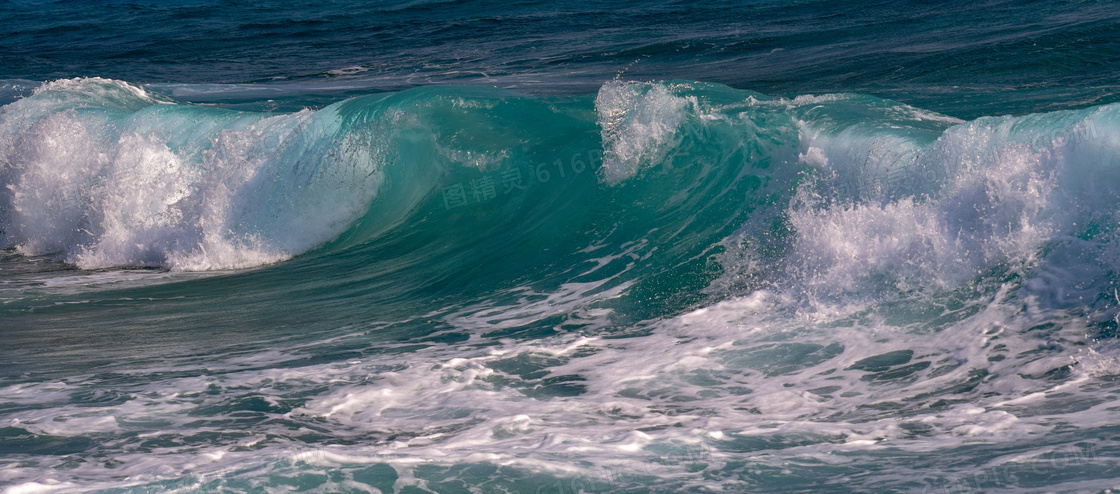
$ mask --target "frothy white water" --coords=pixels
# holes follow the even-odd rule
[[[154,266],[177,270],[206,270],[250,267],[285,259],[336,237],[365,212],[383,180],[380,157],[360,132],[340,134],[344,124],[332,108],[273,117],[167,104],[136,87],[121,82],[98,79],[75,79],[44,84],[34,95],[5,106],[0,114],[0,171],[3,243],[27,255],[58,253],[84,270],[120,266]]]
[[[471,341],[329,363],[300,365],[302,346],[177,363],[167,368],[133,369],[120,376],[74,376],[66,381],[7,386],[0,393],[23,411],[2,415],[5,425],[52,437],[119,437],[100,446],[114,463],[89,462],[60,471],[49,466],[9,465],[0,474],[29,489],[41,485],[71,491],[76,478],[84,488],[139,486],[167,479],[194,478],[193,488],[238,480],[241,469],[253,482],[270,486],[270,474],[281,478],[377,463],[389,463],[405,482],[424,486],[413,474],[425,465],[476,464],[501,466],[571,478],[598,490],[625,489],[621,479],[651,477],[676,488],[711,486],[711,476],[736,475],[752,468],[818,468],[860,468],[905,452],[932,458],[989,444],[1008,448],[1007,454],[991,458],[992,464],[1011,469],[1057,450],[1068,423],[1095,428],[1109,423],[1113,376],[1120,374],[1114,348],[1085,339],[1085,319],[1017,297],[1012,286],[953,307],[952,301],[920,297],[910,302],[944,322],[930,327],[930,316],[899,320],[896,308],[853,303],[847,313],[871,310],[869,317],[797,313],[786,296],[761,290],[653,324],[644,335],[619,340],[592,330],[529,341],[507,340],[497,345],[475,345],[494,309],[485,304],[427,314],[471,333]],[[893,462],[876,485],[909,486],[926,466]],[[325,490],[356,486],[347,473],[325,483]],[[105,403],[73,403],[73,397],[106,392]],[[329,430],[332,444],[306,443],[303,438]],[[938,472],[950,479],[972,473],[965,465]],[[250,424],[224,435],[223,423],[234,419]],[[361,334],[352,333],[321,344],[353,343]],[[728,486],[751,487],[749,478],[725,479]],[[1055,330],[1031,330],[1046,323],[1058,324]],[[1069,378],[1047,377],[1066,368]]]
[[[812,114],[814,120],[797,119],[800,141],[799,160],[814,167],[811,179],[803,182],[782,217],[788,236],[774,239],[768,217],[749,223],[729,241],[725,264],[730,278],[768,278],[770,287],[801,297],[818,308],[855,299],[872,300],[912,291],[953,290],[997,271],[1065,278],[1060,288],[1051,283],[1043,297],[1054,297],[1055,290],[1101,290],[1116,262],[1107,254],[1115,251],[1115,211],[1120,202],[1120,128],[1117,124],[1118,107],[1030,116],[989,118],[954,125],[950,122],[922,118],[880,121],[857,118],[845,123],[845,108],[826,106],[846,99],[820,101],[817,97],[801,107],[785,102],[797,118]],[[771,248],[767,242],[785,242],[782,258],[766,260],[759,252]],[[1043,287],[1042,279],[1029,286]],[[1097,298],[1100,292],[1081,294]]]
[[[686,112],[696,106],[696,97],[684,97],[672,94],[664,85],[627,83],[615,81],[606,84],[600,89],[595,102],[602,136],[604,152],[603,163],[599,173],[603,182],[609,185],[615,185],[635,175],[641,167],[661,162],[680,139],[678,132],[680,126],[686,117]]]

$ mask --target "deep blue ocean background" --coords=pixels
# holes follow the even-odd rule
[[[885,492],[1113,492],[1120,479],[1120,6],[1113,2],[583,2],[75,2],[13,1],[0,6],[0,492],[369,492],[394,493]]]

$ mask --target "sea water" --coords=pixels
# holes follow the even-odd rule
[[[542,2],[184,2],[8,2],[0,10],[0,324],[0,487],[5,492],[383,492],[414,493],[749,492],[1109,492],[1120,476],[1120,129],[1120,6],[1109,2],[895,4],[818,2],[593,2],[576,6]]]

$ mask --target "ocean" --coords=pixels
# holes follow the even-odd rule
[[[794,1],[692,2],[207,1],[34,1],[0,2],[0,489],[4,494],[94,492],[546,493],[779,492],[1113,492],[1120,480],[1120,3],[1103,1],[856,2]]]

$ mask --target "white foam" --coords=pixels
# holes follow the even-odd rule
[[[69,404],[70,393],[100,384],[75,377],[64,385],[30,384],[0,390],[23,405],[51,404],[18,413],[18,427],[58,436],[84,435],[99,417],[116,416],[119,429],[99,428],[105,434],[133,434],[163,423],[150,434],[192,434],[207,429],[199,420],[224,420],[225,412],[209,417],[190,414],[200,408],[218,406],[241,394],[259,395],[276,404],[297,396],[304,404],[251,428],[251,438],[232,438],[205,445],[159,447],[151,453],[114,452],[118,467],[84,464],[68,471],[72,479],[94,479],[87,485],[122,486],[121,475],[132,475],[136,484],[189,475],[203,477],[236,476],[250,465],[273,464],[280,473],[292,467],[279,458],[324,467],[389,462],[406,481],[417,466],[473,461],[569,476],[600,474],[580,464],[608,468],[613,475],[656,475],[662,482],[705,483],[703,476],[689,470],[686,463],[700,461],[715,469],[740,457],[735,441],[775,442],[751,453],[761,463],[769,458],[828,462],[838,450],[850,454],[887,447],[914,452],[948,450],[966,444],[1009,441],[1029,435],[1041,436],[1061,425],[1052,414],[1019,415],[1014,406],[1043,406],[1054,399],[1009,404],[1008,397],[1094,393],[1055,382],[1022,378],[1018,373],[1048,370],[1069,363],[1070,351],[1043,351],[1027,366],[1018,355],[1039,347],[1039,335],[1022,330],[1055,317],[1051,312],[1028,309],[1002,292],[979,302],[984,309],[938,332],[923,332],[870,320],[850,326],[834,325],[835,317],[789,318],[787,301],[777,294],[755,293],[652,324],[647,335],[617,340],[575,333],[485,347],[439,345],[400,354],[387,353],[359,361],[283,366],[275,364],[298,355],[286,348],[263,355],[239,355],[205,360],[213,376],[163,377],[123,388],[133,399],[120,404]],[[779,343],[827,345],[840,342],[844,349],[833,357],[777,373],[763,373],[757,355],[781,359],[780,352],[758,352]],[[909,379],[868,381],[868,372],[848,368],[861,359],[897,350],[912,350],[913,362],[934,362]],[[540,377],[524,377],[500,362],[539,363],[545,377],[580,376],[583,394],[531,398]],[[969,397],[965,403],[926,408],[942,390],[968,381],[975,369],[986,369],[999,379],[977,381],[973,392],[946,395],[951,398]],[[929,437],[916,441],[895,417],[865,406],[887,402],[909,408],[906,421],[930,428]],[[310,430],[328,430],[340,444],[312,446],[292,438],[292,424],[304,424]],[[1107,401],[1098,407],[1061,415],[1062,420],[1093,423],[1107,417]],[[1083,339],[1084,327],[1071,317],[1048,341]],[[12,477],[42,483],[53,469],[24,467]],[[669,447],[689,452],[680,458],[654,452]],[[1011,357],[999,363],[987,360],[1000,353]],[[160,368],[133,371],[160,374]]]
[[[166,103],[167,101],[137,86],[121,81],[96,77],[90,78],[81,78],[61,79],[44,83],[33,91],[34,96],[51,93],[53,97],[70,98],[80,98],[103,103],[111,102],[116,103],[123,101],[136,100],[141,104]]]
[[[33,96],[5,106],[0,118],[0,201],[11,203],[2,219],[4,244],[13,245],[26,255],[62,253],[66,259],[82,268],[153,266],[179,271],[237,269],[275,262],[309,250],[339,235],[367,210],[383,181],[378,148],[361,128],[338,135],[342,121],[332,108],[268,117],[183,106],[164,106],[142,89],[120,82],[97,79],[78,79],[46,83]]]
[[[1097,297],[1085,279],[1100,279],[1115,262],[1106,252],[1114,252],[1116,243],[1110,233],[1088,242],[1072,238],[1101,211],[1114,211],[1120,200],[1113,184],[1117,172],[1111,161],[1120,151],[1108,116],[1118,110],[1112,107],[1091,112],[1022,117],[988,118],[950,128],[935,140],[879,131],[863,122],[837,127],[827,119],[828,132],[799,120],[800,160],[817,168],[823,180],[804,184],[784,213],[793,232],[787,258],[779,262],[787,272],[776,283],[798,296],[807,295],[817,303],[849,296],[871,297],[917,289],[939,290],[955,288],[998,266],[1036,272],[1028,286],[1054,294],[1077,289],[1079,297]],[[727,276],[744,278],[764,269],[774,277],[773,265],[751,252],[759,243],[743,240],[729,244],[731,252],[724,256]],[[1038,294],[1075,304],[1076,297]],[[1037,267],[1042,249],[1058,247],[1046,253],[1045,262]],[[883,146],[896,150],[890,154],[875,151]],[[765,232],[746,233],[762,240]]]
[[[46,493],[64,490],[74,487],[74,484],[68,482],[46,481],[46,483],[32,482],[28,482],[17,485],[7,487],[3,490],[3,494],[33,494]]]
[[[600,179],[608,185],[615,185],[635,175],[642,167],[658,165],[665,159],[668,151],[679,141],[678,130],[689,109],[694,109],[697,103],[695,97],[683,97],[672,94],[664,85],[631,83],[611,81],[601,87],[595,101],[604,149],[603,163],[599,171]]]

